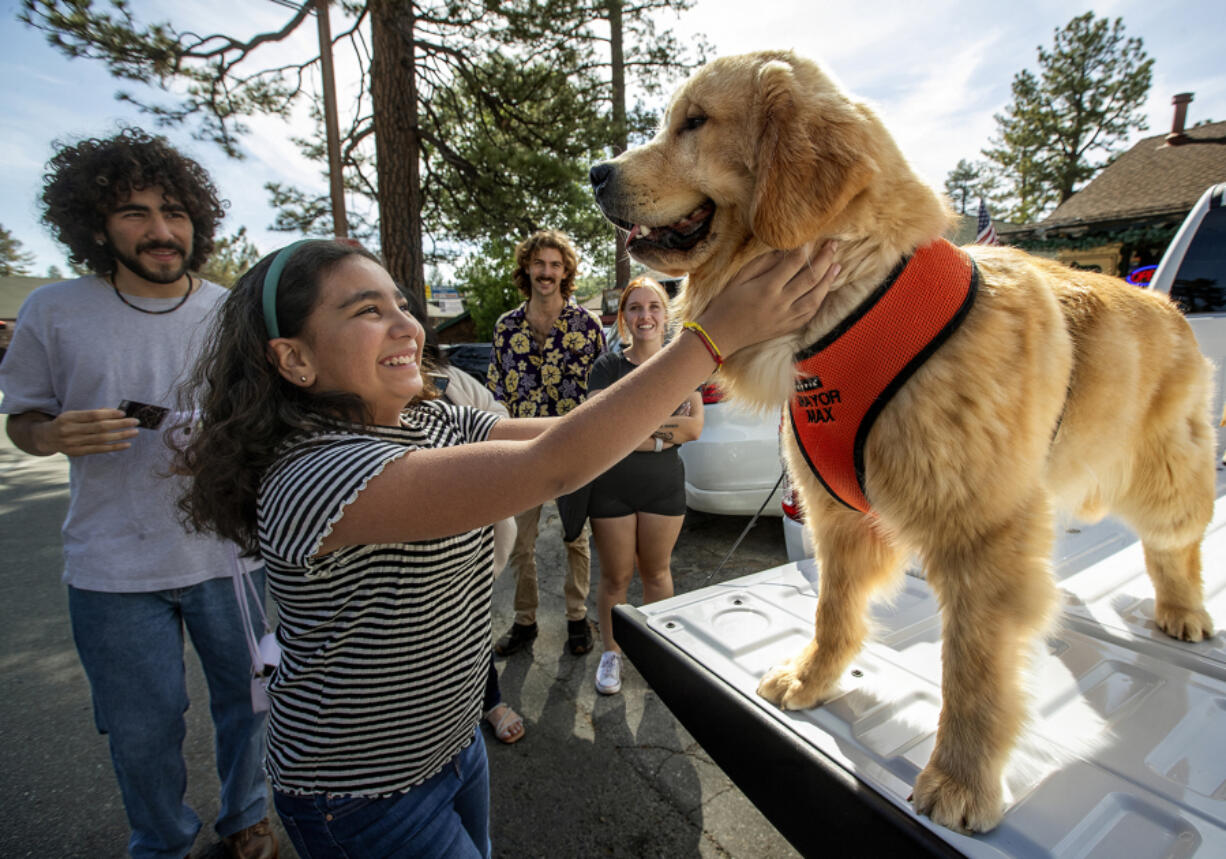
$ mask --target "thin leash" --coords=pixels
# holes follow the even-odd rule
[[[739,536],[716,569],[705,578],[700,587],[705,586],[720,572],[757,521],[783,482],[785,473],[781,472],[780,476],[773,488],[769,491],[768,495]]]

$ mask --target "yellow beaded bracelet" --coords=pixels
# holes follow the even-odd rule
[[[697,322],[689,321],[683,324],[683,328],[694,332],[699,338],[717,365],[717,369],[723,365],[724,361],[722,354],[708,333]]]

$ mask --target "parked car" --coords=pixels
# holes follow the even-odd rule
[[[1207,188],[1187,216],[1163,255],[1147,288],[1166,293],[1185,311],[1203,353],[1210,356],[1226,355],[1226,266],[1226,181]],[[1226,395],[1226,378],[1219,366],[1217,376],[1219,406]]]
[[[492,344],[488,342],[443,344],[442,348],[445,355],[450,364],[463,370],[484,384],[486,380],[492,351]]]
[[[704,425],[700,438],[682,445],[680,455],[685,465],[687,506],[701,512],[729,515],[753,515],[761,508],[763,515],[778,516],[782,515],[780,478],[783,471],[778,446],[779,416],[775,414],[761,415],[724,400],[722,391],[716,385],[704,385],[701,391],[704,405]]]

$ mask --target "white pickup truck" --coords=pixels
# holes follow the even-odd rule
[[[839,696],[812,710],[785,713],[755,695],[756,684],[768,667],[789,657],[812,637],[818,570],[810,558],[642,607],[615,609],[614,633],[635,665],[685,727],[792,844],[805,856],[964,855],[974,857],[1226,857],[1226,595],[1226,468],[1219,438],[1216,512],[1202,547],[1206,606],[1216,623],[1218,634],[1201,644],[1176,643],[1154,627],[1152,591],[1139,543],[1127,528],[1110,520],[1083,529],[1069,522],[1057,545],[1055,572],[1063,595],[1062,617],[1032,671],[1032,721],[1014,753],[1006,777],[1007,813],[998,827],[985,835],[963,836],[915,814],[908,800],[912,784],[932,751],[940,705],[940,621],[938,605],[920,570],[912,570],[896,600],[875,609],[876,632],[847,672]],[[1184,305],[1203,351],[1218,367],[1216,416],[1221,416],[1226,387],[1226,183],[1208,190],[1172,242],[1148,288],[1168,291]]]

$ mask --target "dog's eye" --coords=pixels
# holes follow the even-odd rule
[[[687,116],[681,127],[681,131],[693,131],[699,128],[707,121],[707,117],[703,115]]]

